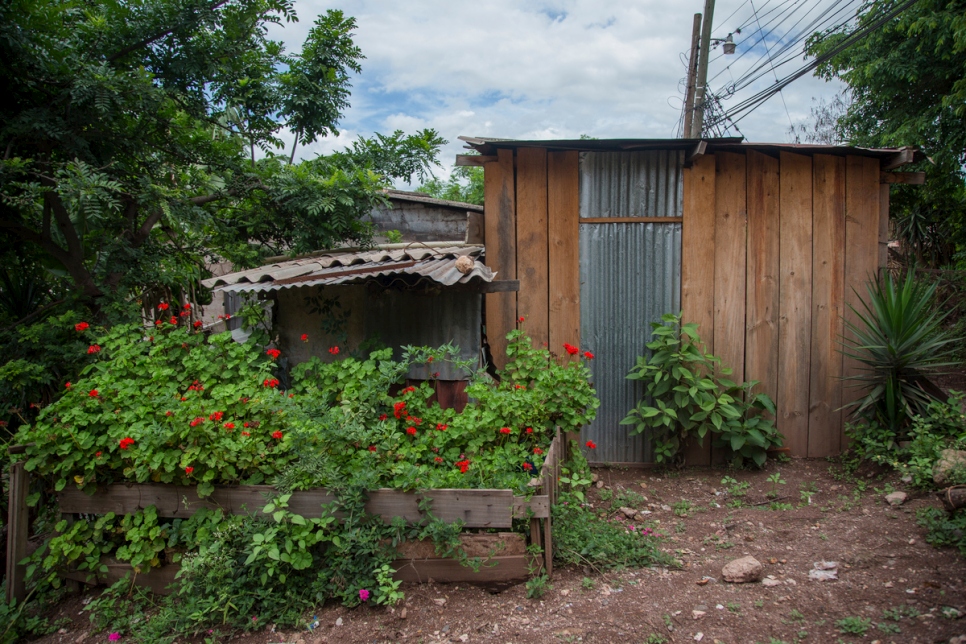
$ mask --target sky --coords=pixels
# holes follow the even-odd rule
[[[340,124],[340,134],[301,148],[297,156],[305,158],[343,148],[357,136],[434,128],[449,142],[442,150],[437,176],[447,177],[456,155],[464,151],[459,135],[529,139],[567,139],[587,135],[598,138],[673,138],[678,135],[693,15],[703,11],[704,0],[554,0],[542,1],[478,0],[411,0],[402,3],[383,0],[294,0],[300,21],[271,34],[297,52],[316,16],[334,7],[357,19],[355,41],[365,56],[362,73],[354,77],[351,104]],[[724,109],[805,64],[799,44],[780,54],[781,47],[818,26],[846,21],[859,0],[719,0],[714,13],[712,36],[722,39],[739,27],[736,55],[724,56],[718,48],[709,57],[709,88],[724,96],[728,85],[759,65],[762,76],[721,103]],[[798,80],[737,124],[742,136],[755,142],[788,142],[790,123],[806,123],[817,100],[830,100],[842,87],[808,75]],[[768,61],[787,61],[772,73]]]

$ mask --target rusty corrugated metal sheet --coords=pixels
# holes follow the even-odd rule
[[[203,285],[227,292],[247,292],[270,291],[286,288],[356,283],[379,276],[406,275],[415,276],[445,286],[476,281],[491,282],[496,275],[478,259],[483,249],[479,246],[452,246],[443,248],[414,246],[401,249],[380,249],[352,252],[335,252],[275,263],[206,280]],[[456,269],[456,263],[460,256],[467,256],[474,260],[474,266],[465,274]]]
[[[642,152],[586,152],[581,155],[580,174],[580,217],[585,218],[616,217],[681,217],[683,210],[683,192],[682,169],[684,157],[684,151],[659,150]]]
[[[642,386],[625,378],[650,339],[651,323],[659,320],[664,313],[680,311],[681,265],[681,223],[580,223],[581,346],[597,356],[590,364],[601,405],[596,420],[582,431],[582,440],[593,440],[598,446],[589,456],[595,462],[653,462],[652,449],[647,436],[633,435],[620,422],[641,397]],[[581,165],[581,218],[591,219],[606,216],[676,217],[681,215],[681,156],[673,154],[655,158],[651,152],[614,153],[585,153]],[[654,193],[638,190],[639,198],[628,195],[636,190],[627,178],[626,168],[635,168],[643,186],[655,186]],[[627,159],[587,159],[609,155],[623,157],[629,154],[649,158]],[[592,199],[584,193],[588,186],[597,187]]]

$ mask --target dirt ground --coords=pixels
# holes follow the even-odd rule
[[[640,569],[601,573],[588,569],[555,569],[551,588],[540,600],[528,600],[523,585],[495,594],[472,586],[431,584],[406,587],[407,599],[394,609],[367,607],[352,610],[336,605],[321,606],[316,614],[319,626],[313,630],[275,632],[272,628],[232,639],[243,644],[293,643],[490,642],[530,644],[570,642],[693,642],[720,643],[834,642],[941,643],[966,633],[966,559],[950,549],[938,550],[926,543],[914,516],[917,508],[940,504],[934,496],[909,491],[896,476],[862,472],[854,478],[843,478],[827,461],[798,459],[784,464],[770,461],[764,472],[736,472],[719,469],[689,469],[671,473],[654,470],[596,469],[599,485],[589,497],[596,509],[611,508],[612,502],[600,498],[636,492],[636,508],[668,533],[665,549],[683,561],[682,570]],[[87,634],[87,615],[80,612],[82,596],[63,602],[53,617],[68,616],[74,623],[41,643],[107,642],[107,633]],[[722,565],[748,554],[765,565],[765,582],[737,584],[722,581]],[[739,509],[728,506],[734,500],[721,482],[725,475],[749,484]],[[837,562],[837,580],[813,581],[808,576],[817,562]],[[836,622],[848,618],[869,619],[865,635],[843,634]],[[895,508],[884,501],[889,487],[909,493],[906,502]],[[768,482],[777,471],[785,484]],[[633,525],[619,510],[612,514]]]

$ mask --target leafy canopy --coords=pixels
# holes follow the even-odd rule
[[[361,71],[362,54],[352,41],[355,20],[334,9],[316,18],[300,52],[291,53],[269,35],[269,28],[297,21],[291,0],[154,0],[90,3],[79,0],[13,0],[0,4],[0,79],[6,91],[0,110],[0,230],[9,243],[41,251],[48,269],[69,280],[74,292],[99,308],[105,296],[124,298],[157,287],[186,292],[203,277],[203,258],[221,257],[249,266],[265,255],[327,247],[345,240],[367,242],[371,233],[363,221],[389,178],[422,177],[436,159],[442,139],[430,129],[408,137],[401,132],[362,140],[345,152],[293,164],[296,147],[337,132],[339,119],[349,104],[350,76]],[[290,150],[282,149],[287,131],[296,138]]]

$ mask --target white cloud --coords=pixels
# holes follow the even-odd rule
[[[302,153],[324,152],[343,146],[357,134],[433,127],[450,141],[441,158],[447,167],[462,147],[456,136],[463,134],[515,138],[575,138],[582,134],[603,138],[671,138],[675,134],[681,110],[685,55],[689,48],[693,14],[704,7],[700,0],[684,3],[661,0],[567,0],[541,2],[413,0],[403,3],[380,0],[352,0],[337,5],[321,0],[295,0],[301,22],[274,33],[296,51],[317,14],[336,7],[359,21],[355,39],[365,55],[362,77],[356,78],[351,107],[345,115],[342,135],[307,147]],[[806,76],[784,90],[785,106],[777,95],[738,125],[749,141],[786,141],[789,122],[807,119],[812,97],[832,95],[840,87]],[[765,54],[760,47],[742,57],[712,57],[709,78],[721,73],[710,85],[717,91]],[[752,18],[751,5],[743,0],[718,0],[713,36],[722,36]],[[723,104],[725,108],[775,81],[770,74]],[[758,39],[750,26],[737,38],[739,55]],[[803,64],[800,57],[778,70],[780,77]],[[769,18],[762,7],[759,14],[767,31]],[[831,6],[835,0],[821,0],[820,6]]]

